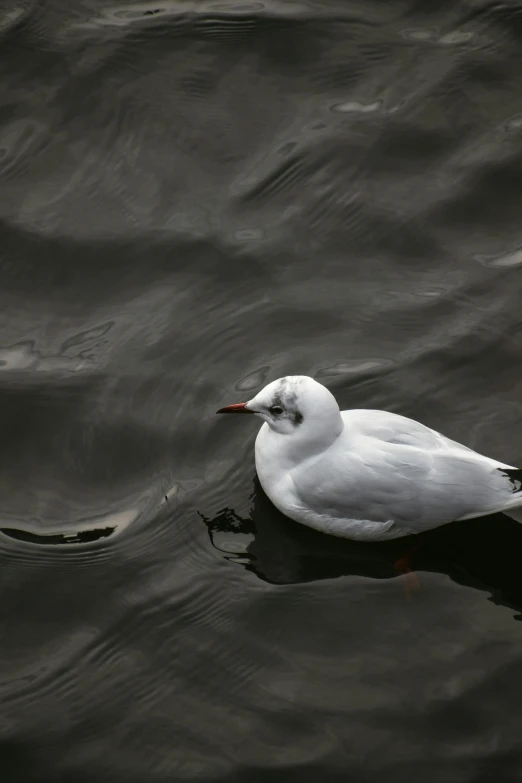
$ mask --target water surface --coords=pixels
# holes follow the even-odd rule
[[[520,707],[522,527],[502,516],[456,525],[428,535],[411,558],[422,589],[408,595],[393,566],[412,542],[367,546],[326,538],[280,517],[255,485],[253,455],[256,421],[214,417],[217,407],[253,396],[264,384],[287,373],[309,374],[327,384],[343,407],[377,407],[408,415],[502,461],[522,465],[521,187],[522,183],[522,4],[483,2],[371,2],[151,2],[106,4],[97,0],[0,0],[0,587],[0,761],[8,782],[202,781],[289,783],[424,779],[425,783],[510,783],[521,779]]]

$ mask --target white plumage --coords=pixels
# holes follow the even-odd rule
[[[292,519],[329,534],[357,540],[378,541],[416,533],[454,521],[511,509],[522,504],[522,471],[481,455],[406,417],[378,410],[340,410],[334,397],[324,386],[308,376],[289,376],[272,382],[250,401],[222,408],[219,412],[253,413],[265,420],[255,442],[256,469],[263,489],[277,508]]]

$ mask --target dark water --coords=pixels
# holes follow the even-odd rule
[[[509,464],[522,464],[522,2],[465,2],[347,1],[102,3],[95,0],[0,0],[0,588],[0,761],[2,780],[77,783],[114,781],[349,782],[398,781],[504,783],[522,780],[520,725],[522,665],[522,528],[504,516],[463,523],[428,534],[411,558],[421,589],[408,596],[392,565],[412,544],[364,545],[327,538],[281,518],[253,484],[255,421],[213,416],[217,407],[251,397],[265,382],[290,373],[312,374],[331,388],[343,407],[380,407],[411,416]]]

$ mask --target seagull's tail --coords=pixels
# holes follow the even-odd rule
[[[522,469],[514,468],[503,468],[502,471],[508,478],[512,487],[511,493],[511,497],[504,512],[509,517],[522,524]]]
[[[522,469],[514,468],[501,468],[501,472],[508,478],[512,486],[512,494],[520,494],[522,499]]]

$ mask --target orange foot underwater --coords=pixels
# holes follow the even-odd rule
[[[409,550],[400,558],[394,562],[394,570],[397,576],[403,576],[402,580],[405,596],[407,600],[412,600],[413,593],[420,590],[420,582],[415,572],[410,568],[409,561],[411,557],[417,549],[419,547],[415,546]]]

